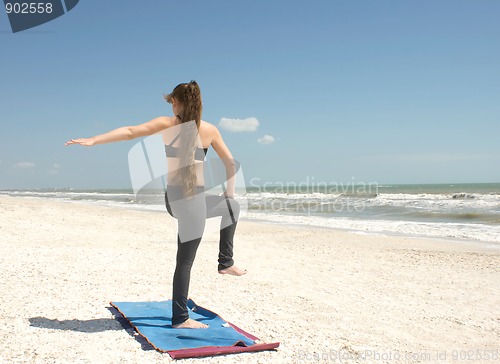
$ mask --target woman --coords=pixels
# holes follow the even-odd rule
[[[188,318],[187,302],[191,268],[201,240],[207,217],[222,216],[220,234],[218,268],[218,273],[240,276],[247,272],[234,266],[233,255],[233,239],[239,214],[239,205],[234,198],[235,189],[234,180],[236,169],[232,155],[215,126],[207,122],[201,120],[202,104],[200,89],[196,81],[177,85],[169,95],[164,96],[167,102],[171,103],[174,117],[162,116],[140,125],[122,127],[101,135],[88,138],[71,139],[65,145],[77,144],[87,146],[134,139],[162,132],[168,164],[167,187],[165,198],[167,212],[178,220],[177,252],[176,265],[173,281],[172,316],[172,327],[177,328],[205,328],[209,326]],[[224,164],[226,172],[227,188],[222,196],[210,195],[205,197],[204,186],[203,163],[205,154],[211,145]]]

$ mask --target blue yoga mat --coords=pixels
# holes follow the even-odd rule
[[[240,329],[224,320],[216,314],[202,307],[197,306],[192,299],[188,300],[189,316],[193,319],[209,325],[208,329],[174,329],[171,324],[172,306],[171,301],[147,302],[110,302],[152,346],[161,352],[178,353],[183,350],[188,353],[197,354],[189,356],[201,356],[202,351],[205,355],[213,355],[233,352],[266,350],[277,347],[280,343],[266,344],[257,343],[258,338]],[[224,351],[209,351],[201,348],[234,348]]]

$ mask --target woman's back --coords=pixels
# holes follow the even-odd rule
[[[167,185],[179,185],[185,182],[182,177],[183,172],[193,168],[196,180],[195,186],[204,186],[204,182],[203,163],[207,152],[212,142],[212,134],[211,129],[215,126],[203,121],[200,122],[200,127],[197,129],[195,121],[183,123],[178,123],[162,131],[162,138],[164,143],[168,169],[167,180]]]

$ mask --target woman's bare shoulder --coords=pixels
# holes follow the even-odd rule
[[[213,124],[203,120],[201,120],[201,127],[205,129],[206,132],[212,134],[218,130],[216,126]]]
[[[214,127],[215,129],[215,125],[204,120],[201,120],[201,125],[205,127],[210,128]]]
[[[169,127],[170,127],[176,124],[176,120],[175,116],[160,116],[156,119],[160,119],[163,123]]]

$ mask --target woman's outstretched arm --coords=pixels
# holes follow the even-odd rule
[[[88,138],[82,138],[72,139],[66,142],[65,145],[77,144],[85,146],[92,146],[98,144],[102,144],[121,141],[130,140],[140,137],[152,135],[175,124],[175,118],[171,117],[161,116],[139,125],[133,126],[126,126],[115,129],[106,133]]]

